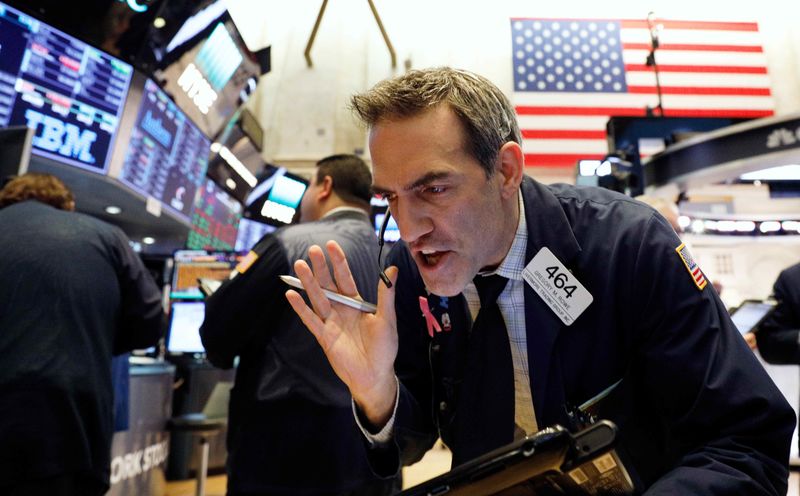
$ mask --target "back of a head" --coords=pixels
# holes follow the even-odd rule
[[[351,108],[366,125],[372,126],[383,120],[402,119],[420,114],[441,104],[446,104],[453,110],[463,124],[467,134],[467,150],[483,167],[488,177],[492,176],[499,149],[510,140],[521,145],[521,135],[513,106],[502,92],[486,78],[470,72],[446,67],[410,71],[400,76],[382,81],[366,92],[352,97]]]
[[[0,208],[30,200],[35,200],[52,206],[58,209],[70,211],[74,209],[74,197],[72,193],[61,180],[50,174],[28,173],[10,180],[0,191]]]
[[[369,168],[363,160],[355,155],[345,154],[338,154],[323,158],[316,164],[317,168],[316,178],[318,182],[323,180],[327,176],[331,177],[334,191],[344,202],[358,205],[368,209],[372,194],[371,189],[372,176]]]

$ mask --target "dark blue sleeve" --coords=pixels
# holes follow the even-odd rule
[[[139,257],[128,245],[128,239],[121,230],[113,228],[113,249],[116,257],[117,269],[121,297],[120,308],[114,346],[114,353],[118,354],[136,349],[143,349],[155,345],[161,336],[164,320],[164,313],[161,300],[162,294]]]
[[[399,345],[398,355],[395,362],[395,370],[400,382],[400,399],[395,420],[395,438],[400,454],[400,464],[407,465],[416,462],[432,447],[438,435],[431,409],[433,398],[430,367],[428,359],[430,341],[427,334],[425,324],[419,308],[418,297],[425,294],[424,286],[415,264],[404,243],[400,242],[394,246],[387,259],[387,265],[396,265],[399,270],[395,305],[397,318]]]
[[[756,335],[759,353],[767,362],[777,364],[800,364],[800,314],[800,295],[800,280],[792,280],[792,271],[787,269],[780,274],[773,287],[773,296],[778,302],[775,308],[759,326]],[[793,268],[794,272],[800,275],[800,265]]]
[[[680,242],[663,219],[653,216],[642,233],[638,256],[633,260],[635,277],[631,283],[632,300],[638,308],[631,309],[640,321],[636,376],[640,382],[639,401],[646,399],[656,408],[653,414],[665,418],[669,435],[680,448],[672,469],[658,479],[647,491],[647,495],[701,495],[724,494],[771,495],[785,494],[787,489],[789,446],[795,422],[794,413],[733,325],[725,308],[710,283],[700,289],[675,250]]]
[[[232,279],[225,281],[206,301],[206,309],[205,318],[200,330],[201,338],[210,362],[220,368],[232,368],[234,360],[251,341],[259,329],[268,328],[270,313],[288,306],[283,293],[289,288],[277,277],[282,274],[291,274],[285,250],[276,237],[270,234],[264,237],[253,249],[259,256],[251,266]]]

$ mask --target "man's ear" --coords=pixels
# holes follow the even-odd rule
[[[323,200],[328,199],[333,193],[333,180],[331,176],[325,176],[322,181],[320,185],[321,186],[318,193],[318,199]]]
[[[497,172],[499,177],[502,194],[506,198],[516,195],[521,183],[524,172],[524,156],[520,145],[514,141],[509,141],[502,146],[498,154],[497,165]]]

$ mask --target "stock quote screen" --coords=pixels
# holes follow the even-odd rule
[[[180,216],[188,220],[191,214],[196,193],[206,174],[210,145],[210,141],[153,80],[147,79],[144,84],[142,98],[124,162],[120,179],[135,189],[160,201]]]
[[[133,72],[131,66],[52,27],[0,2],[0,127],[15,125],[26,125],[34,130],[33,153],[95,172],[105,173]]]
[[[205,185],[201,188],[197,195],[192,220],[192,228],[189,233],[186,246],[190,249],[196,249],[226,251],[234,250],[237,238],[237,232],[242,213],[242,205],[230,195],[220,188],[210,179],[206,179]]]

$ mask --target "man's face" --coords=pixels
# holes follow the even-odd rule
[[[317,171],[315,170],[308,186],[301,200],[300,207],[300,222],[303,223],[318,220],[319,216],[318,212],[317,195],[320,186],[317,185]]]
[[[505,177],[498,170],[489,180],[476,159],[470,156],[465,147],[466,133],[457,117],[449,107],[441,105],[420,115],[393,121],[381,120],[370,131],[370,147],[375,191],[387,197],[392,214],[397,221],[402,239],[407,243],[428,290],[440,296],[454,296],[461,292],[481,268],[499,265],[507,252],[510,228],[513,237],[517,219],[508,219],[508,209],[503,209],[503,201],[507,206],[511,194],[507,192],[504,200],[501,185]]]

